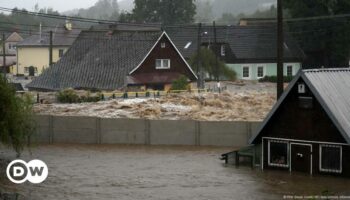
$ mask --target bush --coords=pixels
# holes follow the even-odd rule
[[[277,81],[277,76],[264,76],[263,78],[259,79],[259,82],[271,82],[276,83]],[[291,80],[295,77],[293,76],[284,76],[283,79],[284,82],[291,82]]]
[[[179,79],[174,80],[171,87],[171,90],[186,90],[187,88],[188,83],[187,79],[188,78],[182,75],[178,78]]]
[[[26,144],[29,145],[30,141],[30,136],[34,133],[36,125],[33,119],[32,104],[32,100],[29,95],[25,95],[22,97],[17,97],[14,88],[9,85],[4,77],[0,75],[0,139],[0,143],[10,146],[17,152],[18,157]]]
[[[59,91],[57,94],[57,100],[62,103],[76,103],[80,102],[80,99],[76,92],[72,89],[66,89]]]

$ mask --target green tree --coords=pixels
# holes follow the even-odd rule
[[[332,66],[348,66],[350,51],[350,18],[341,17],[339,18],[334,18],[310,20],[291,22],[288,25],[290,30],[293,34],[294,38],[298,39],[300,46],[305,52],[308,58],[306,62],[308,66],[316,67],[325,66],[327,67]],[[348,14],[350,10],[350,0],[310,0],[306,1],[302,0],[284,0],[284,6],[289,15],[293,18],[313,17],[320,16],[330,16],[344,14]]]
[[[8,84],[6,79],[2,75],[0,78],[0,136],[0,143],[10,146],[16,151],[18,156],[19,156],[25,145],[30,143],[30,137],[35,129],[35,124],[32,117],[32,104],[30,96],[24,96],[23,98],[16,96],[15,90]]]
[[[194,14],[195,16],[196,10],[195,12],[196,7],[193,0],[134,0],[134,8],[130,14],[132,20],[129,19],[129,21],[142,22],[140,23],[147,22],[156,22],[162,23],[168,25],[182,23],[188,23],[193,22]],[[125,19],[123,15],[123,20]]]
[[[178,79],[174,80],[172,83],[171,89],[174,90],[186,90],[188,86],[188,80],[186,76],[181,75]]]
[[[231,70],[224,62],[218,59],[217,61],[218,67],[217,69],[216,64],[216,57],[214,53],[211,49],[202,47],[200,51],[200,57],[201,65],[205,71],[209,74],[209,78],[211,79],[215,77],[216,77],[217,73],[221,78],[223,76],[233,81],[236,80],[236,75],[235,71]],[[195,72],[197,69],[198,63],[197,65],[198,58],[198,54],[196,53],[191,57],[189,62]]]

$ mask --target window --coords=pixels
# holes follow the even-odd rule
[[[307,97],[299,96],[299,108],[308,109],[312,109],[313,107],[313,98],[311,97]]]
[[[264,66],[257,66],[257,78],[263,78],[265,75]]]
[[[268,165],[272,166],[283,167],[289,167],[288,157],[289,151],[289,147],[288,142],[283,141],[271,140],[272,141],[268,141]]]
[[[64,50],[63,49],[59,49],[59,58],[61,58],[64,54]]]
[[[293,76],[293,66],[289,65],[287,67],[287,76]]]
[[[245,78],[250,78],[250,67],[248,66],[243,66],[242,69],[242,77]]]
[[[9,49],[13,49],[11,48],[13,47],[11,43],[9,43]]]
[[[319,153],[320,155],[320,164],[319,162],[320,171],[326,172],[341,173],[342,171],[342,148],[341,146],[329,145],[325,145],[321,144],[320,147]]]
[[[156,59],[156,69],[169,69],[170,67],[170,59]]]
[[[189,42],[185,45],[184,49],[188,49],[192,43],[191,41]]]
[[[24,67],[24,73],[29,73],[29,67]]]
[[[165,48],[166,46],[165,42],[162,42],[161,44],[161,48]]]
[[[226,52],[225,49],[225,45],[221,45],[221,49],[220,50],[221,56],[225,56]]]

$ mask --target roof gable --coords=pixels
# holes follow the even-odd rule
[[[161,34],[161,35],[157,40],[150,50],[140,63],[132,70],[130,71],[129,75],[131,75],[138,69],[139,69],[148,57],[155,48],[161,41],[161,40],[164,36],[170,43],[175,50],[178,55],[185,64],[186,66],[197,80],[197,77],[188,63],[177,48],[165,31]]]
[[[255,135],[250,138],[249,143],[255,143],[257,138],[270,120],[274,115],[288,95],[299,79],[301,78],[310,89],[313,94],[326,112],[329,117],[334,124],[347,142],[350,143],[350,69],[320,69],[318,70],[304,70],[299,72],[289,85],[281,97],[276,103],[259,128]]]

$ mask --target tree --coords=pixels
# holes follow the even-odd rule
[[[209,78],[211,79],[217,75],[218,73],[219,77],[223,76],[233,81],[236,79],[236,75],[235,71],[231,70],[224,62],[218,59],[218,68],[216,68],[216,57],[214,53],[211,49],[202,47],[200,51],[200,57],[201,65],[205,71],[209,74]],[[197,64],[198,58],[198,54],[196,53],[191,57],[189,62],[195,72],[196,71],[198,66]]]
[[[162,24],[168,25],[180,23],[188,23],[193,22],[194,14],[195,16],[196,10],[195,12],[196,7],[193,0],[134,0],[134,8],[130,14],[132,20],[128,20],[142,23],[147,22],[164,23]],[[123,15],[123,19],[126,19]]]
[[[298,40],[301,47],[306,54],[307,58],[305,65],[315,67],[326,66],[324,67],[336,66],[341,67],[348,66],[350,51],[350,19],[344,17],[342,18],[334,18],[311,20],[291,22],[288,25],[290,30],[293,34],[294,38]],[[306,1],[302,0],[284,0],[284,6],[289,15],[293,18],[313,17],[320,16],[330,16],[342,14],[348,14],[350,9],[350,0],[310,0]]]
[[[17,97],[14,89],[8,84],[6,79],[2,75],[0,78],[0,135],[0,143],[10,146],[16,151],[18,156],[19,156],[24,147],[26,143],[29,144],[30,138],[35,129],[35,124],[32,118],[32,106],[31,100],[29,96]]]

